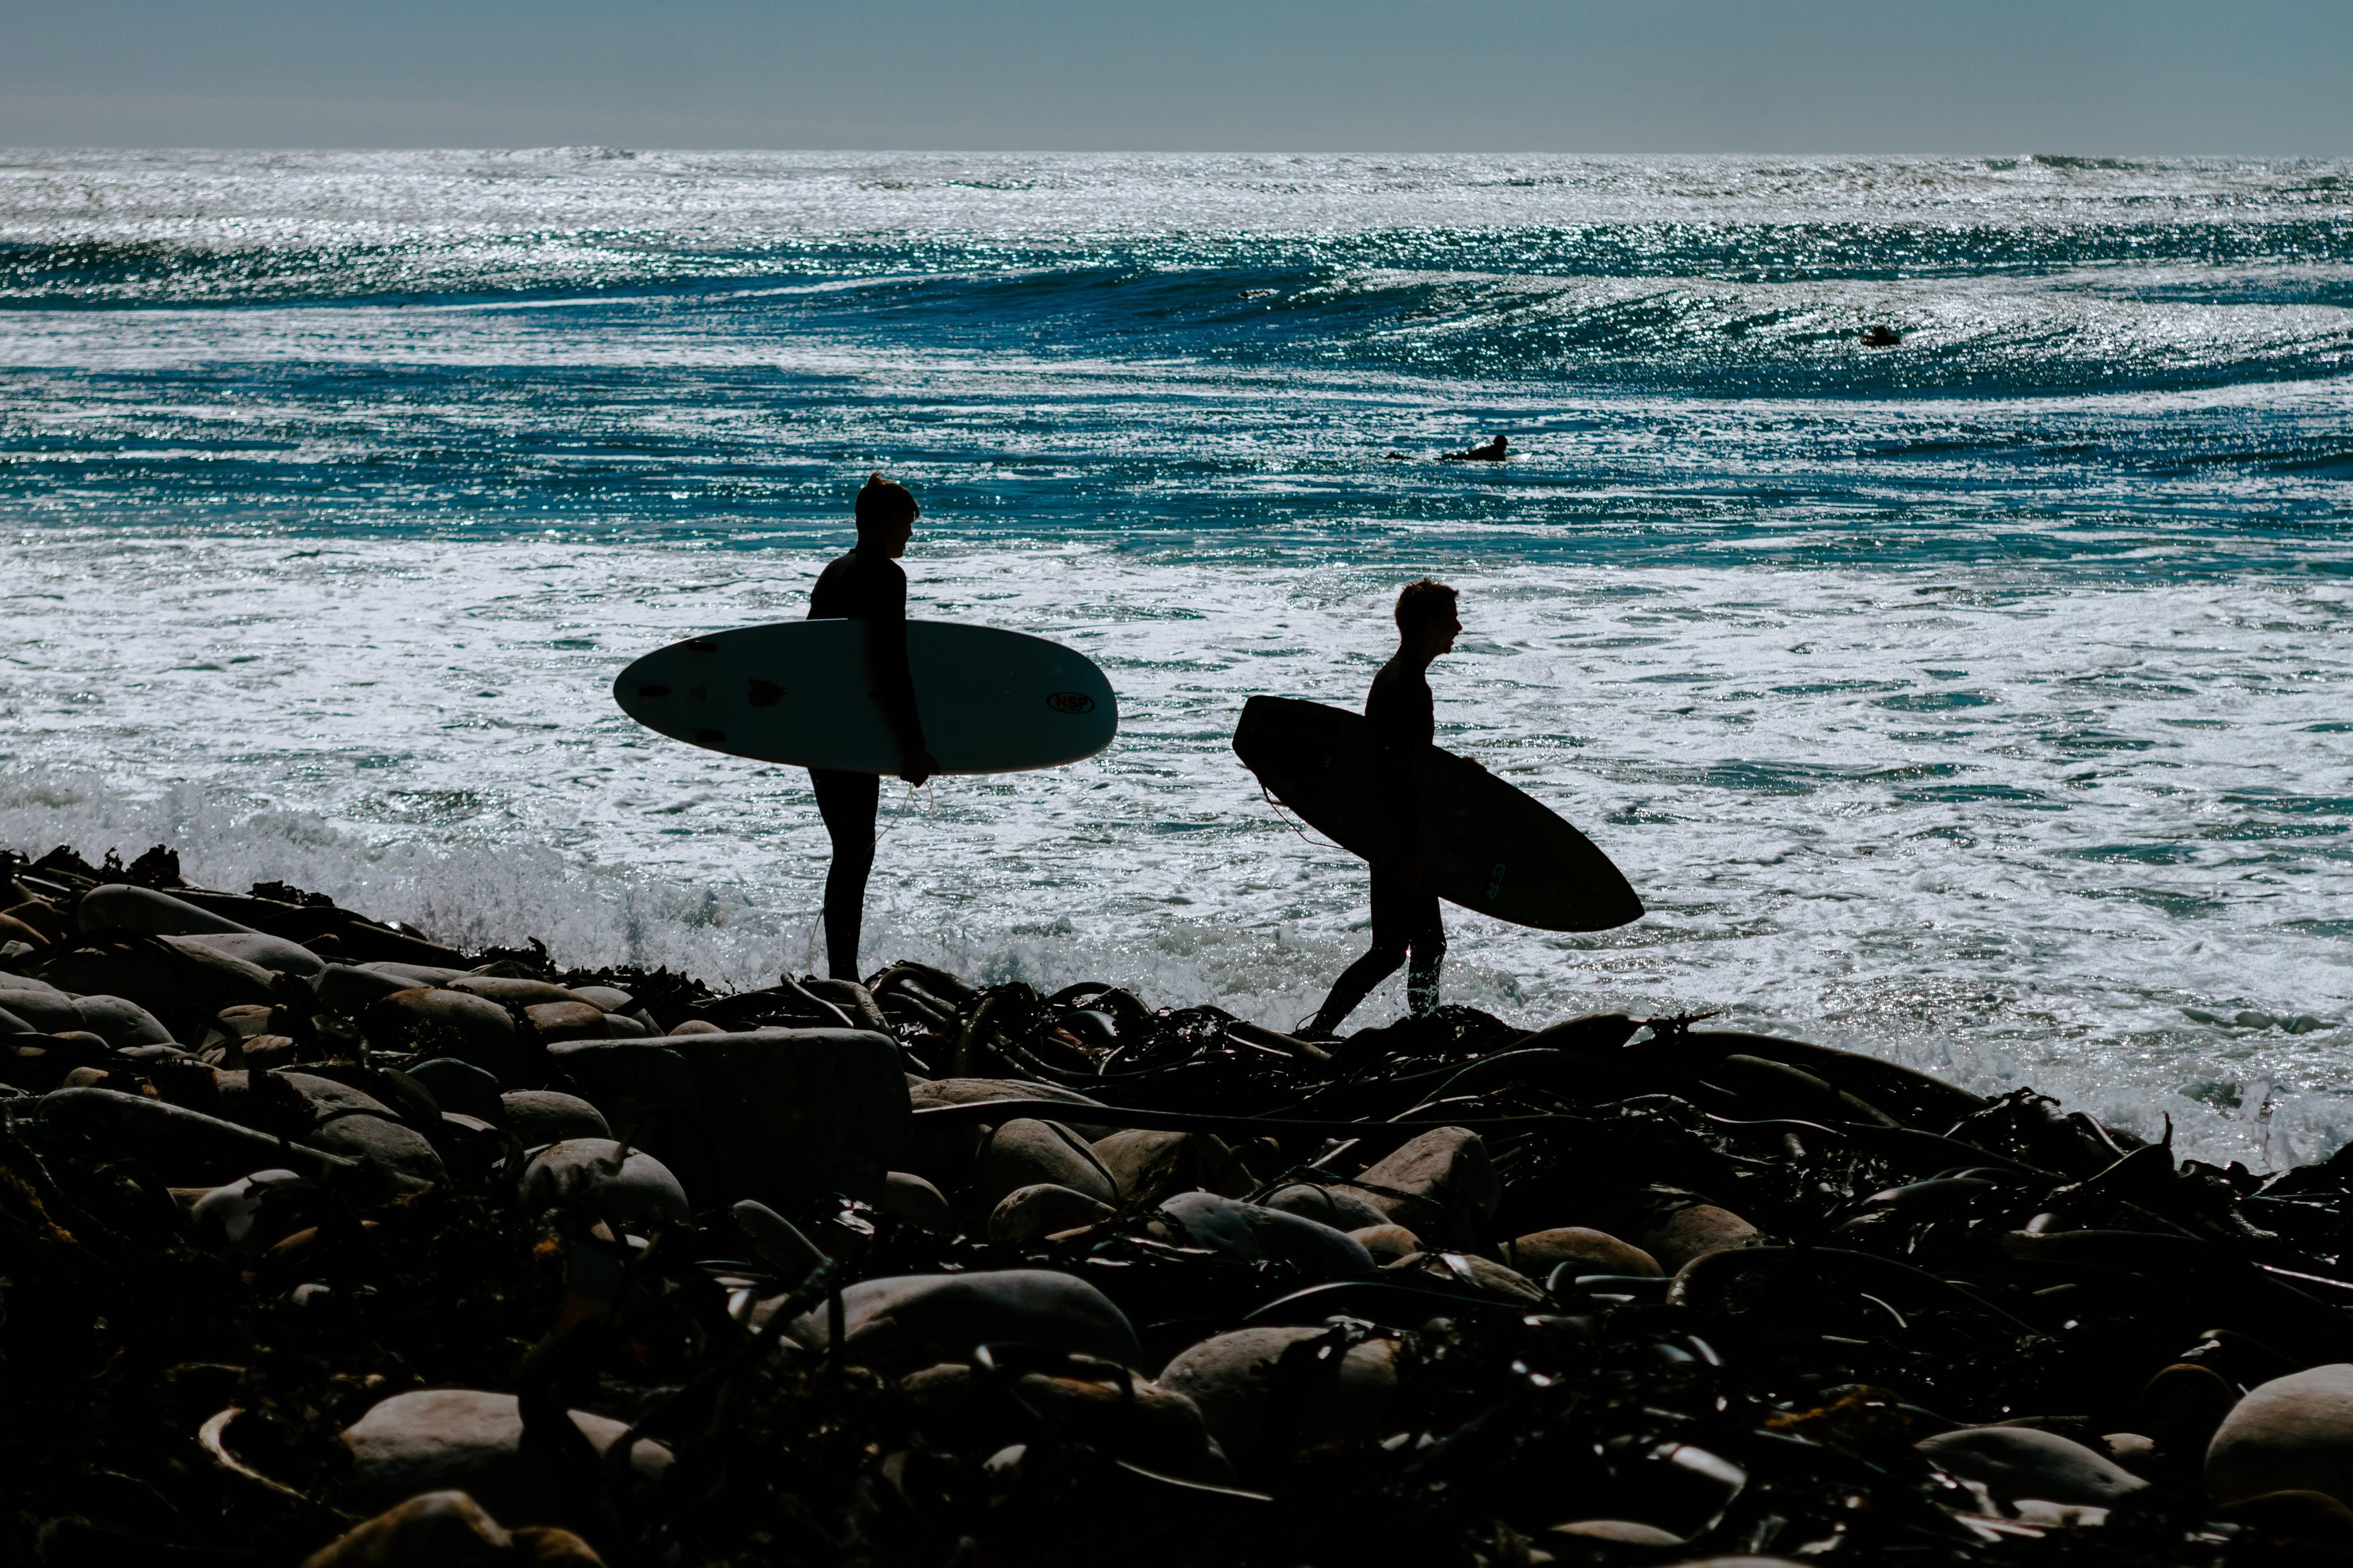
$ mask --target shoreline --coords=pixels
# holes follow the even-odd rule
[[[811,977],[728,994],[669,970],[557,969],[539,945],[463,953],[280,883],[240,893],[189,887],[162,847],[124,866],[6,857],[12,911],[0,932],[0,1027],[7,1027],[5,1364],[26,1426],[69,1434],[11,1468],[24,1545],[95,1533],[331,1566],[462,1518],[480,1542],[518,1531],[565,1561],[1064,1561],[1081,1540],[1147,1562],[1324,1560],[1344,1549],[1451,1562],[1665,1562],[1904,1551],[1957,1563],[2132,1549],[2154,1562],[2238,1562],[2274,1545],[2353,1541],[2353,1512],[2319,1496],[2353,1470],[2353,1418],[2332,1416],[2331,1364],[2353,1360],[2353,1281],[2338,1262],[2353,1160],[2262,1174],[2200,1163],[2021,1089],[1991,1100],[1880,1058],[1679,1019],[1594,1015],[1526,1031],[1463,1006],[1317,1042],[1094,983],[1049,995],[901,962],[856,984]],[[161,1500],[134,1522],[82,1501],[70,1479],[99,1456]],[[630,1431],[629,1459],[568,1470],[548,1447],[548,1412],[570,1406],[595,1447]]]

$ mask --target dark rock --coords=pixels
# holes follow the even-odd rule
[[[1277,1371],[1287,1353],[1324,1337],[1328,1331],[1314,1327],[1247,1328],[1204,1340],[1178,1354],[1160,1374],[1160,1385],[1192,1398],[1210,1431],[1244,1478],[1267,1472],[1288,1458],[1291,1449],[1302,1444],[1376,1437],[1398,1395],[1399,1344],[1392,1339],[1372,1339],[1345,1349],[1336,1342],[1328,1344],[1329,1358],[1310,1375],[1284,1379]]]
[[[1119,1198],[1118,1184],[1085,1141],[1071,1129],[1053,1122],[1021,1119],[1000,1124],[985,1138],[975,1160],[968,1199],[976,1214],[987,1214],[1007,1194],[1035,1184],[1052,1184],[1076,1191],[1108,1205]]]
[[[497,1097],[498,1115],[490,1119],[507,1127],[528,1149],[581,1138],[609,1139],[612,1131],[605,1117],[589,1101],[557,1090],[514,1090]]]
[[[1541,1279],[1564,1261],[1578,1264],[1578,1273],[1655,1277],[1664,1272],[1652,1255],[1602,1231],[1580,1227],[1559,1227],[1525,1235],[1507,1244],[1504,1250],[1504,1261],[1523,1274]]]
[[[425,1051],[427,1055],[449,1055],[479,1067],[507,1082],[518,1081],[523,1075],[523,1055],[512,1017],[496,1003],[461,992],[420,986],[391,994],[372,1003],[357,1020],[372,1047],[387,1051]]]
[[[440,1111],[471,1115],[494,1123],[502,1120],[501,1084],[496,1076],[471,1063],[453,1058],[435,1058],[411,1066],[406,1071],[432,1094]]]
[[[887,1371],[970,1360],[975,1346],[986,1343],[1028,1344],[1050,1351],[1088,1355],[1127,1367],[1140,1367],[1143,1357],[1127,1318],[1095,1287],[1071,1275],[1039,1268],[887,1278],[852,1284],[841,1292],[846,1331],[844,1354],[852,1362]],[[795,1321],[790,1332],[797,1342],[820,1350],[828,1344],[827,1311],[821,1308]],[[752,1319],[756,1327],[782,1299],[762,1303]]]
[[[2209,1491],[2218,1502],[2230,1503],[2276,1491],[2294,1489],[2323,1493],[2353,1507],[2353,1364],[2335,1363],[2312,1368],[2259,1384],[2236,1403],[2221,1422],[2206,1455],[2204,1469]]]
[[[1694,1258],[1710,1253],[1760,1245],[1765,1239],[1756,1227],[1738,1215],[1714,1205],[1697,1204],[1678,1208],[1662,1217],[1646,1232],[1642,1246],[1662,1270],[1676,1273]]]
[[[677,1169],[691,1192],[711,1204],[747,1197],[774,1204],[836,1191],[868,1202],[880,1195],[890,1169],[902,1169],[909,1134],[908,1101],[895,1041],[863,1031],[817,1029],[660,1037],[643,1041],[578,1040],[550,1047],[550,1057],[611,1122]]]
[[[1019,1188],[1002,1198],[987,1215],[986,1235],[990,1241],[1004,1243],[1024,1242],[1099,1223],[1118,1212],[1111,1205],[1070,1188],[1050,1184],[1038,1184]]]
[[[1474,1247],[1484,1244],[1486,1228],[1501,1200],[1502,1189],[1480,1137],[1466,1129],[1449,1127],[1425,1132],[1362,1171],[1355,1180],[1356,1189],[1389,1219],[1427,1240],[1455,1247]]]
[[[81,931],[125,930],[160,936],[203,934],[255,934],[255,929],[158,890],[118,883],[95,887],[83,896],[75,910],[76,920]]]
[[[340,1436],[353,1459],[348,1495],[364,1506],[381,1508],[426,1491],[462,1489],[498,1517],[522,1526],[596,1522],[570,1517],[563,1494],[522,1453],[523,1421],[514,1394],[441,1388],[397,1394],[377,1405]],[[659,1444],[640,1439],[628,1452],[628,1471],[640,1485],[652,1487],[670,1466],[670,1453]],[[600,1457],[627,1429],[623,1423],[575,1409],[569,1417]]]
[[[1347,1232],[1391,1224],[1388,1215],[1363,1194],[1345,1188],[1309,1183],[1296,1183],[1279,1188],[1261,1201],[1264,1206],[1297,1215]]]
[[[1369,1273],[1374,1266],[1370,1255],[1348,1235],[1309,1218],[1202,1192],[1172,1196],[1157,1206],[1150,1233],[1178,1244],[1217,1250],[1249,1261],[1282,1263],[1317,1280],[1349,1278]]]
[[[439,1490],[415,1496],[361,1523],[304,1559],[301,1568],[604,1568],[603,1561],[580,1537],[561,1529],[531,1526],[510,1532],[462,1490]]]
[[[939,1235],[954,1234],[955,1227],[952,1208],[944,1195],[934,1184],[919,1176],[904,1172],[887,1173],[884,1188],[874,1205],[881,1212],[902,1222]]]
[[[2149,1484],[2088,1447],[2051,1432],[2010,1426],[1962,1428],[1928,1437],[1915,1445],[1917,1450],[1947,1473],[1983,1483],[1998,1498],[2007,1500],[2032,1499],[2058,1503],[2107,1508]]]
[[[621,1144],[610,1139],[583,1138],[558,1142],[540,1152],[527,1163],[521,1179],[521,1197],[527,1211],[536,1214],[565,1204],[583,1203],[617,1226],[659,1220],[685,1222],[692,1213],[684,1190],[664,1163],[647,1153],[632,1150],[624,1156]]]

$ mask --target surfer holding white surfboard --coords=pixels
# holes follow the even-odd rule
[[[937,768],[927,749],[909,666],[905,608],[907,578],[898,561],[904,553],[921,509],[909,489],[878,472],[871,474],[855,499],[856,545],[825,567],[812,591],[808,618],[862,620],[871,688],[899,747],[899,777],[920,786]],[[863,900],[875,856],[880,773],[810,766],[810,780],[833,849],[825,886],[823,914],[829,974],[836,979],[858,980]]]
[[[865,887],[874,860],[881,776],[892,773],[917,784],[932,774],[992,774],[1066,765],[1102,752],[1117,732],[1117,700],[1101,669],[1078,651],[1030,634],[981,626],[906,618],[903,554],[921,510],[907,488],[874,474],[857,495],[858,546],[826,567],[814,588],[807,618],[706,633],[643,654],[617,675],[613,696],[630,718],[670,738],[737,757],[808,768],[832,846],[823,907],[829,973],[856,980]]]

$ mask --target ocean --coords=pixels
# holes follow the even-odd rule
[[[2273,1166],[2325,1155],[2353,1134],[2353,163],[2227,161],[691,153],[576,148],[503,153],[0,153],[0,844],[180,849],[194,880],[287,879],[459,942],[543,939],[566,962],[664,963],[735,985],[811,967],[826,842],[803,774],[662,742],[613,707],[611,678],[636,653],[699,630],[799,616],[870,469],[910,483],[925,510],[908,565],[913,614],[1034,630],[1095,658],[1121,693],[1121,734],[1098,758],[1054,772],[889,787],[865,952],[1048,986],[1094,978],[1289,1026],[1366,941],[1362,866],[1292,831],[1228,749],[1241,701],[1259,691],[1356,705],[1392,641],[1387,606],[1402,582],[1432,574],[1461,587],[1466,635],[1433,672],[1441,738],[1577,822],[1645,895],[1643,921],[1589,937],[1529,931],[1452,910],[1446,995],[1531,1026],[1590,1009],[1693,1014],[1888,1056],[1988,1090],[2026,1084],[2207,1158]],[[1515,454],[1501,467],[1432,460],[1499,432]],[[1393,980],[1358,1020],[1402,1006]]]

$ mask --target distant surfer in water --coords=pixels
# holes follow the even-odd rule
[[[871,671],[901,752],[900,776],[912,785],[921,784],[937,767],[925,744],[913,695],[906,647],[906,575],[899,564],[921,510],[907,488],[874,472],[856,497],[857,545],[824,568],[812,592],[809,617],[865,620]],[[857,981],[863,900],[875,855],[880,779],[877,774],[810,768],[811,784],[833,847],[823,901],[829,975]]]
[[[1508,437],[1499,433],[1487,443],[1459,451],[1442,454],[1440,460],[1453,462],[1466,461],[1502,462],[1508,458]]]
[[[1440,972],[1446,943],[1436,892],[1430,886],[1423,847],[1415,783],[1419,761],[1434,742],[1434,704],[1425,672],[1435,658],[1451,651],[1461,629],[1456,589],[1426,578],[1406,585],[1393,608],[1400,640],[1398,650],[1376,676],[1363,710],[1370,731],[1377,790],[1394,845],[1393,858],[1370,863],[1371,949],[1341,974],[1304,1034],[1327,1039],[1370,991],[1402,964],[1408,964],[1408,1011],[1418,1017],[1437,1006]]]

